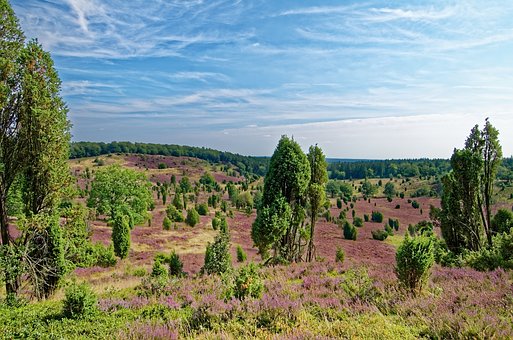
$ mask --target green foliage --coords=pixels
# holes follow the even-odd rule
[[[181,194],[178,192],[176,192],[173,199],[172,204],[177,210],[181,211],[183,208],[183,204]]]
[[[116,265],[117,261],[113,246],[111,245],[107,247],[100,243],[96,243],[93,247],[94,259],[95,257],[94,265],[105,267],[112,267]]]
[[[395,186],[393,182],[387,182],[385,185],[384,189],[384,193],[387,198],[392,198],[396,195],[396,191]]]
[[[434,248],[433,239],[430,237],[421,236],[413,238],[406,236],[406,237],[401,245],[398,249],[396,255],[396,274],[402,286],[404,287],[414,294],[419,293],[423,288],[429,277],[431,268],[434,262]]]
[[[339,198],[337,198],[336,203],[338,209],[341,209],[342,207],[342,200]]]
[[[152,268],[151,274],[150,275],[152,278],[159,279],[161,278],[166,279],[168,275],[168,273],[165,267],[162,263],[160,259],[156,258],[154,261]]]
[[[230,254],[229,249],[230,244],[228,234],[221,233],[216,236],[213,243],[208,243],[205,254],[204,265],[201,270],[203,273],[212,274],[223,274],[231,269],[231,258]]]
[[[198,205],[197,210],[198,214],[204,216],[208,215],[209,213],[208,205],[204,203],[202,203]]]
[[[371,197],[375,195],[377,192],[378,188],[369,181],[366,178],[365,180],[361,186],[361,191],[363,195],[367,197]]]
[[[384,228],[385,232],[389,235],[387,236],[393,236],[394,232],[393,234],[393,229],[389,224],[385,224]]]
[[[354,301],[360,301],[366,303],[373,302],[376,298],[378,294],[376,287],[374,285],[373,280],[369,277],[367,269],[364,267],[359,267],[355,269],[349,269],[345,274],[343,280],[341,284],[342,288],[347,295]]]
[[[384,241],[389,235],[389,233],[388,232],[384,230],[379,229],[377,230],[372,230],[372,235],[373,239],[381,241]]]
[[[184,275],[183,268],[183,264],[179,257],[179,255],[174,251],[170,254],[169,259],[169,275],[172,276],[180,277]]]
[[[263,281],[260,277],[257,265],[253,263],[248,263],[250,264],[240,267],[234,277],[233,296],[239,300],[243,300],[249,297],[256,299],[259,299],[262,295],[264,287]]]
[[[200,219],[199,215],[195,208],[192,208],[187,210],[187,215],[185,220],[186,224],[192,227],[194,227],[198,222],[199,224]]]
[[[97,311],[97,298],[96,296],[89,286],[84,283],[80,284],[73,283],[72,285],[68,287],[65,291],[65,297],[63,301],[63,315],[68,318],[73,319],[78,319],[87,316],[95,314]]]
[[[399,225],[400,227],[399,221],[400,220],[396,219],[389,218],[388,221],[388,225],[397,231],[399,230]]]
[[[128,217],[124,216],[120,214],[115,214],[113,221],[112,234],[112,238],[114,249],[115,254],[122,259],[126,258],[128,255],[130,247],[130,233],[131,231]]]
[[[167,205],[166,211],[167,217],[173,222],[182,222],[184,221],[184,217],[181,211],[182,210],[178,210],[175,205],[169,205],[168,207]]]
[[[372,211],[372,213],[371,218],[372,222],[378,223],[382,223],[384,217],[382,213],[378,211]]]
[[[369,221],[369,215],[368,214],[364,214],[364,221],[367,222]]]
[[[352,240],[356,240],[357,236],[357,230],[355,226],[348,221],[346,220],[343,225],[343,234],[345,239]]]
[[[221,223],[221,219],[216,217],[215,216],[212,220],[212,228],[215,230],[217,230],[219,227]]]
[[[513,229],[512,227],[508,233],[501,233],[493,237],[492,248],[483,248],[478,251],[473,251],[464,253],[463,260],[464,264],[480,271],[484,271],[493,270],[497,268],[509,269],[513,269]]]
[[[163,220],[163,229],[166,230],[170,230],[172,225],[172,222],[170,218],[166,216],[165,216]]]
[[[308,191],[311,175],[309,161],[297,143],[283,135],[271,158],[268,172],[264,180],[264,187],[262,203],[257,212],[257,216],[252,228],[252,239],[262,255],[266,256],[269,249],[273,248],[276,256],[280,256],[290,260],[297,260],[302,255],[298,253],[301,236],[301,225],[305,217],[305,197]],[[277,246],[281,242],[284,246]]]
[[[343,263],[345,258],[345,254],[344,250],[340,247],[337,247],[335,259],[336,262],[340,262],[341,264]]]
[[[513,212],[507,209],[499,209],[495,215],[494,216],[491,222],[492,231],[495,233],[500,233],[509,232],[510,228],[512,228],[513,226]]]
[[[354,217],[353,222],[354,226],[357,227],[362,227],[363,225],[363,219],[360,217]]]
[[[87,203],[89,207],[96,208],[97,212],[101,214],[106,214],[112,219],[118,210],[132,219],[134,224],[138,224],[144,222],[147,218],[147,212],[153,200],[150,189],[151,186],[144,174],[131,169],[121,167],[120,165],[112,165],[96,171],[94,180],[91,185],[91,191]],[[132,222],[130,226],[133,227]]]
[[[280,240],[285,235],[290,224],[291,213],[291,209],[289,205],[283,197],[279,197],[271,206],[266,206],[258,209],[256,219],[252,226],[251,234],[254,244],[258,247],[259,251],[263,258],[266,258],[270,249],[274,247],[276,256],[279,239]]]
[[[238,245],[236,249],[237,258],[237,262],[242,262],[246,261],[247,257],[247,255],[246,253],[240,245]]]
[[[413,200],[411,204],[414,209],[416,209],[420,208],[420,204],[415,200]]]

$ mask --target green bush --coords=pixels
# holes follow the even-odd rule
[[[209,214],[208,204],[202,203],[198,205],[197,210],[198,214],[202,216],[205,216]]]
[[[512,228],[513,226],[513,212],[507,209],[499,209],[495,215],[493,217],[491,223],[492,230],[496,233],[500,233],[509,232],[510,228]]]
[[[221,221],[219,218],[215,217],[212,220],[212,227],[215,231],[216,230],[219,228]]]
[[[395,207],[395,209],[400,209],[401,206],[399,205],[401,204],[397,204]]]
[[[393,229],[389,224],[385,224],[384,228],[385,232],[390,236],[393,236],[394,232],[393,234]]]
[[[169,275],[171,276],[175,276],[180,277],[184,275],[183,268],[183,264],[179,257],[179,255],[174,251],[170,254],[169,259]]]
[[[165,216],[163,220],[163,229],[166,230],[170,230],[172,225],[172,222],[170,218],[166,216]]]
[[[372,211],[371,220],[376,223],[382,223],[384,217],[382,213],[378,211]]]
[[[490,249],[483,247],[482,250],[465,253],[463,259],[464,264],[480,271],[484,271],[493,270],[497,268],[509,269],[513,269],[513,227],[508,234],[502,233],[493,237],[492,246]]]
[[[114,218],[112,232],[112,238],[114,249],[115,254],[122,259],[126,258],[128,255],[130,247],[130,229],[128,217],[117,214]]]
[[[354,301],[361,301],[366,303],[370,303],[376,300],[378,293],[377,289],[374,285],[373,280],[369,277],[367,269],[364,267],[360,267],[358,268],[349,270],[345,273],[343,281],[341,283],[342,288],[347,295]]]
[[[243,300],[248,297],[259,299],[262,295],[264,287],[263,283],[258,272],[258,267],[253,263],[248,264],[250,265],[242,266],[236,273],[234,281],[233,294],[234,297],[240,300]]]
[[[111,267],[116,265],[117,261],[113,246],[111,245],[107,247],[106,247],[100,243],[96,243],[94,246],[94,250],[96,259],[96,265],[103,267]]]
[[[343,209],[342,211],[340,211],[339,215],[338,219],[339,217],[339,220],[345,220],[346,218],[346,213]]]
[[[150,277],[151,276],[153,278],[166,278],[168,274],[168,273],[165,267],[162,263],[160,259],[158,258],[159,257],[155,258],[151,273]]]
[[[365,222],[369,222],[369,215],[368,214],[364,214],[364,220]]]
[[[345,221],[343,227],[343,234],[345,239],[352,240],[356,240],[357,236],[357,230],[355,226],[347,221]]]
[[[68,287],[65,291],[65,297],[63,303],[63,315],[68,318],[75,319],[94,314],[97,310],[97,298],[96,296],[89,286],[84,283],[80,284],[73,283],[72,285]]]
[[[360,217],[355,217],[353,221],[354,226],[357,227],[362,227],[363,225],[363,219]]]
[[[192,227],[194,227],[198,222],[199,224],[199,215],[195,208],[192,208],[187,211],[186,224]]]
[[[418,209],[420,206],[420,204],[415,200],[414,199],[411,203],[413,208]]]
[[[340,198],[337,198],[336,203],[338,209],[341,209],[342,207],[342,202]]]
[[[173,222],[182,222],[184,221],[184,217],[181,211],[177,209],[175,205],[169,205],[166,209],[166,213],[168,218]]]
[[[335,259],[336,263],[337,262],[343,263],[345,258],[345,254],[343,249],[341,247],[337,247]]]
[[[220,223],[219,227],[221,235],[222,234],[228,234],[229,230],[228,231],[228,226],[227,221],[225,216],[221,217]]]
[[[372,235],[373,239],[381,241],[383,241],[390,235],[384,230],[379,229],[377,230],[372,230]]]
[[[205,254],[204,265],[201,270],[202,273],[213,274],[221,274],[226,272],[231,269],[231,258],[229,250],[229,238],[227,234],[221,233],[216,236],[213,243],[208,243]]]
[[[396,274],[402,286],[415,294],[421,291],[430,275],[430,270],[434,262],[434,245],[433,238],[424,236],[410,238],[407,234],[403,242],[399,247],[396,254]]]
[[[236,249],[237,257],[237,262],[242,262],[246,261],[247,257],[246,253],[240,245],[238,245]]]

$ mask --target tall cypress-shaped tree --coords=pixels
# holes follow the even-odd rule
[[[302,243],[303,227],[308,186],[310,179],[310,166],[307,158],[297,143],[286,136],[282,136],[275,151],[271,157],[269,169],[264,181],[264,189],[261,206],[257,209],[257,217],[252,228],[252,239],[261,251],[268,249],[274,249],[274,256],[283,258],[288,261],[300,261]]]

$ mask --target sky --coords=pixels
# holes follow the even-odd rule
[[[513,1],[400,1],[186,0],[10,0],[27,38],[35,38],[51,53],[62,81],[62,95],[67,103],[74,141],[132,141],[202,146],[249,155],[270,156],[282,134],[291,135],[306,151],[309,145],[318,144],[329,158],[449,158],[455,146],[460,149],[474,124],[483,125],[487,116],[498,130],[505,157],[513,153]]]

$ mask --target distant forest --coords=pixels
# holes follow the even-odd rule
[[[184,156],[197,158],[212,162],[229,163],[238,167],[242,174],[254,174],[260,176],[266,175],[270,158],[264,157],[245,156],[229,152],[220,151],[208,148],[165,144],[118,142],[105,143],[101,142],[72,142],[71,147],[70,158],[91,157],[114,153],[128,153],[171,156]],[[383,160],[341,160],[331,159],[328,165],[329,179],[347,179],[378,178],[428,176],[441,176],[451,170],[449,159],[417,159]],[[513,180],[513,157],[504,158],[497,177],[501,180]]]

